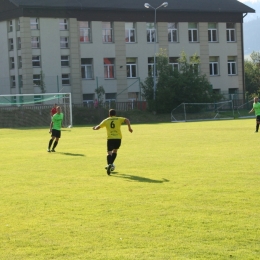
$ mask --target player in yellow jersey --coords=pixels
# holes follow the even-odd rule
[[[255,111],[256,121],[256,130],[255,132],[257,133],[259,129],[260,119],[260,103],[258,101],[258,97],[255,97],[254,99],[253,108],[248,112],[250,113],[254,111]]]
[[[121,125],[125,122],[128,126],[128,131],[132,133],[133,131],[131,127],[129,119],[122,117],[118,117],[116,116],[116,112],[114,109],[110,109],[109,112],[109,117],[105,119],[98,125],[93,127],[93,130],[98,130],[102,128],[106,127],[107,133],[107,164],[108,164],[106,168],[107,170],[107,174],[110,175],[111,169],[115,160],[117,156],[117,151],[121,145],[122,134],[121,131]]]

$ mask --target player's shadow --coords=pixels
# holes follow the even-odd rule
[[[147,183],[165,183],[165,182],[169,182],[169,180],[164,178],[162,180],[154,180],[154,179],[146,178],[146,177],[134,176],[134,175],[129,175],[129,174],[116,174],[117,172],[113,172],[114,174],[110,175],[114,177],[123,178],[123,179],[130,180],[130,181],[137,181],[137,182],[147,182]],[[115,173],[116,175],[114,175]]]
[[[70,153],[66,153],[60,152],[58,153],[61,154],[71,156],[80,156],[84,157],[86,155],[82,154]]]

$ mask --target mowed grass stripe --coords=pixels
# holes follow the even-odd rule
[[[115,163],[116,169],[114,174],[108,177],[105,170],[106,160],[106,130],[93,131],[91,126],[63,129],[62,136],[55,153],[47,153],[47,146],[49,139],[48,126],[44,129],[0,129],[0,135],[2,144],[0,186],[1,192],[0,259],[116,259],[157,259],[244,259],[259,259],[260,252],[259,225],[260,172],[258,161],[258,149],[259,133],[254,133],[255,119],[208,122],[176,123],[133,125],[134,132],[130,135],[126,126],[122,126],[123,140]]]

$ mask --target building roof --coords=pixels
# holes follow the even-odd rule
[[[71,8],[76,9],[111,10],[120,10],[129,11],[127,10],[144,11],[144,3],[148,2],[152,6],[156,8],[161,5],[164,1],[154,0],[89,0],[7,0],[14,5],[19,8],[47,8],[58,9]],[[254,13],[255,10],[240,2],[236,0],[168,0],[168,4],[167,8],[160,8],[160,11],[171,12],[210,12],[233,13]],[[152,8],[149,9],[153,10]]]

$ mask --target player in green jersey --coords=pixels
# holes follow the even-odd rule
[[[260,103],[258,101],[258,97],[255,97],[254,99],[253,108],[248,112],[250,113],[254,111],[255,111],[256,119],[256,131],[254,132],[258,132],[259,128],[260,120]]]
[[[110,176],[111,169],[115,160],[117,156],[117,151],[121,145],[122,134],[121,131],[121,125],[125,122],[128,126],[128,131],[132,133],[133,131],[131,127],[129,119],[122,117],[118,117],[116,116],[116,112],[114,109],[110,109],[109,112],[109,117],[105,119],[98,125],[93,127],[93,130],[98,130],[105,127],[107,131],[107,164],[108,164],[106,168],[108,176],[109,174]]]
[[[57,109],[57,113],[53,115],[51,124],[50,125],[50,129],[49,133],[51,133],[51,139],[50,139],[47,151],[50,152],[55,152],[55,149],[61,136],[61,130],[63,118],[63,113],[61,113],[61,107],[58,106],[56,109]],[[54,141],[54,143],[51,150],[51,146],[53,142]],[[53,140],[55,139],[55,141]]]

